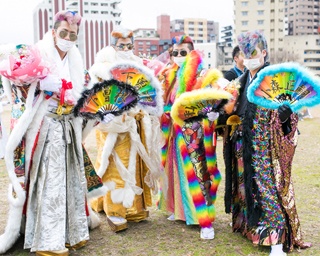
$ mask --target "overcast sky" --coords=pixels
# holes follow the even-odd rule
[[[118,8],[122,10],[122,25],[131,29],[142,28],[156,28],[156,17],[162,14],[170,15],[170,19],[195,18],[203,18],[216,21],[220,23],[220,30],[223,26],[232,25],[233,5],[233,0],[122,0]],[[35,6],[43,0],[0,0],[0,19],[1,29],[0,44],[9,43],[13,43],[18,44],[22,43],[33,44],[33,20],[32,13]]]

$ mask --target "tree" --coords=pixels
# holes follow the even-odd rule
[[[280,63],[287,62],[297,61],[299,59],[299,55],[298,53],[294,53],[287,51],[279,51],[279,50],[274,53],[271,53],[270,57],[270,61],[272,64],[276,64]]]

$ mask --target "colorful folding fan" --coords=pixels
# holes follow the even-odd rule
[[[119,81],[129,84],[137,90],[139,95],[138,106],[150,113],[159,116],[162,114],[163,108],[163,103],[161,86],[159,82],[154,75],[152,71],[145,67],[137,64],[133,62],[127,62],[123,63],[119,63],[111,67],[110,70],[111,77]]]
[[[208,88],[203,89],[195,90],[181,94],[179,98],[176,99],[172,107],[171,112],[171,117],[173,118],[174,122],[181,126],[187,121],[191,121],[193,119],[201,119],[207,116],[207,113],[214,111],[219,111],[227,101],[229,99],[233,96],[228,92],[224,90],[220,89]]]
[[[128,110],[136,105],[138,101],[138,94],[136,90],[131,86],[113,79],[101,82],[94,85],[92,89],[87,90],[83,92],[82,97],[78,101],[74,109],[75,116],[80,116],[85,117],[91,119],[95,119],[100,118],[102,121],[104,116],[105,115],[110,113],[117,116],[121,114],[125,111]]]
[[[272,65],[265,68],[259,72],[257,77],[248,88],[247,96],[249,101],[266,108],[276,109],[283,104],[289,105],[294,112],[298,112],[303,107],[311,107],[320,103],[320,79],[303,67],[296,63],[284,63],[282,64]]]

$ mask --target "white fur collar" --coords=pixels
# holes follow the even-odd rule
[[[83,61],[80,53],[77,47],[75,46],[68,52],[69,62],[69,67],[70,75],[73,86],[72,93],[76,100],[79,99],[84,88],[85,78]],[[37,43],[38,46],[42,54],[46,57],[53,62],[56,51],[57,51],[54,45],[53,35],[52,37],[52,31],[48,31],[45,35],[43,39]],[[51,72],[55,72],[53,67]]]
[[[123,62],[123,60],[119,60],[117,57],[115,49],[111,46],[107,46],[99,51],[96,56],[95,61],[95,62],[92,66],[89,71],[92,81],[91,87],[94,83],[98,82],[98,78],[105,80],[109,80],[111,78],[109,72],[110,66],[115,63],[122,62]],[[133,56],[133,59],[129,61],[132,61],[138,63],[142,65],[142,59],[136,56]]]

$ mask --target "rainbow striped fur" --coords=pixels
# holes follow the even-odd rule
[[[202,88],[204,88],[209,86],[213,87],[216,85],[217,87],[221,87],[215,83],[221,78],[223,78],[223,74],[218,70],[213,68],[208,70],[207,70],[203,76],[199,80],[200,85],[197,87]]]
[[[193,90],[197,82],[197,77],[199,73],[202,69],[203,68],[202,63],[202,59],[200,55],[197,51],[193,50],[187,56],[185,61],[178,71],[177,75],[179,83],[179,87],[176,94],[176,97],[179,97],[182,93]]]
[[[177,133],[177,145],[180,150],[183,168],[185,174],[188,181],[189,186],[189,190],[194,204],[196,212],[196,216],[198,220],[199,224],[202,228],[207,227],[211,227],[213,222],[215,218],[215,209],[214,204],[207,206],[205,199],[203,195],[197,178],[195,173],[194,168],[189,156],[181,127],[176,124],[174,128]],[[210,190],[210,194],[214,202],[216,197],[217,188],[221,178],[220,174],[216,166],[216,159],[213,148],[211,139],[210,149],[205,152],[209,154],[208,156],[207,163],[211,172],[214,174],[211,178],[212,178],[212,185]],[[210,140],[210,136],[207,139],[208,142]],[[213,126],[211,131],[213,132],[214,128]],[[206,127],[207,133],[209,131]]]

